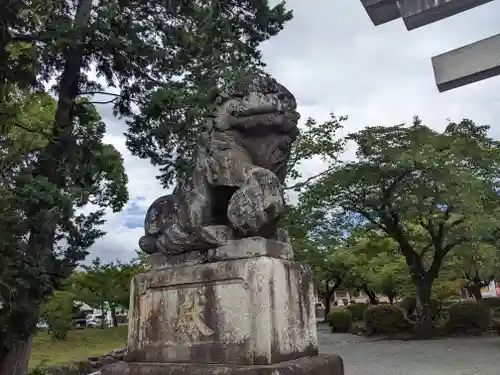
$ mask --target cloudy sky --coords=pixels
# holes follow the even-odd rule
[[[440,94],[435,86],[431,60],[433,56],[499,33],[500,17],[500,1],[496,1],[434,24],[408,32],[401,19],[375,28],[371,22],[359,0],[317,0],[313,1],[291,0],[287,3],[294,11],[294,17],[281,34],[269,41],[263,46],[264,56],[269,71],[296,95],[303,120],[311,116],[320,121],[327,118],[330,112],[349,116],[345,131],[350,132],[372,125],[392,125],[410,121],[416,113],[431,127],[443,129],[447,119],[458,120],[467,117],[481,124],[492,125],[492,134],[500,139],[500,76]],[[107,142],[114,144],[124,157],[129,180],[130,201],[120,214],[108,214],[105,229],[108,234],[92,246],[90,259],[98,256],[107,261],[117,259],[130,260],[143,232],[142,224],[146,209],[153,200],[166,193],[155,179],[157,172],[147,161],[131,156],[126,148],[123,134],[126,125],[113,117],[109,108],[101,108],[101,113],[108,126]],[[313,173],[315,165],[305,167],[309,173]]]

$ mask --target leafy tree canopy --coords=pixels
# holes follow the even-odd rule
[[[33,306],[52,294],[52,287],[59,288],[63,280],[86,255],[89,247],[104,233],[99,228],[106,207],[119,210],[128,199],[126,187],[127,180],[121,155],[113,146],[102,143],[105,127],[92,104],[82,100],[76,108],[75,121],[71,150],[60,167],[65,169],[65,183],[60,189],[48,182],[46,177],[36,172],[41,159],[48,158],[47,148],[51,142],[51,130],[56,107],[54,99],[47,94],[17,90],[10,100],[18,105],[18,112],[5,123],[0,136],[0,165],[2,169],[2,178],[0,182],[0,208],[2,212],[1,229],[4,234],[1,241],[2,257],[0,264],[0,299],[3,307],[0,311],[0,324],[6,330],[2,336],[4,345],[31,332],[32,324]],[[30,240],[33,230],[42,231],[55,224],[55,244],[44,250],[34,247]],[[75,210],[89,203],[96,205],[97,210],[88,214],[80,214]]]
[[[412,278],[424,303],[430,298],[430,290],[446,255],[457,245],[480,241],[498,228],[500,147],[498,142],[488,137],[488,126],[479,126],[466,119],[458,123],[449,123],[442,133],[425,126],[417,116],[410,126],[369,127],[346,137],[347,141],[355,142],[357,160],[345,163],[321,178],[301,196],[301,206],[320,215],[334,215],[340,218],[348,214],[358,215],[390,236],[398,245],[410,269]]]
[[[381,229],[397,242],[410,265],[418,264],[426,252],[434,252],[436,264],[456,245],[480,238],[485,231],[498,225],[495,217],[500,201],[497,194],[500,157],[499,144],[487,136],[487,126],[477,126],[470,120],[449,124],[443,133],[439,133],[423,125],[416,117],[411,126],[371,127],[349,136],[348,139],[357,143],[357,161],[347,163],[321,179],[302,196],[302,202],[317,211],[328,212],[336,211],[339,215],[354,213],[362,216],[365,220]],[[426,272],[425,268],[417,271]]]

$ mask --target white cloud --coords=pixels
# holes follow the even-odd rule
[[[499,33],[500,3],[494,2],[408,33],[401,19],[378,27],[373,26],[359,0],[347,1],[315,0],[314,5],[303,0],[289,0],[289,7],[293,8],[295,16],[280,35],[265,43],[263,50],[269,71],[296,95],[303,120],[311,116],[320,121],[327,119],[330,112],[349,116],[345,131],[352,132],[370,125],[391,125],[411,121],[414,114],[418,114],[428,125],[438,129],[443,128],[448,118],[456,120],[467,117],[479,123],[492,125],[492,132],[500,137],[500,128],[493,120],[500,118],[500,77],[494,78],[440,94],[435,86],[431,62],[432,56]],[[113,118],[109,109],[103,109],[102,114],[108,125],[107,141],[112,143],[123,153],[129,178],[130,202],[122,213],[109,215],[105,228],[109,233],[92,248],[92,256],[100,256],[106,259],[130,259],[142,233],[142,224],[133,228],[129,227],[131,222],[141,222],[148,205],[156,198],[165,193],[155,178],[157,171],[146,161],[132,157],[126,149],[123,136],[125,124]],[[322,166],[315,161],[303,166],[307,176]]]

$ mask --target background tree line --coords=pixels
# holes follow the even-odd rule
[[[57,339],[65,339],[70,329],[75,329],[75,319],[85,319],[88,313],[81,309],[84,304],[99,312],[105,318],[100,320],[100,329],[104,328],[110,323],[116,327],[119,323],[117,315],[118,309],[128,311],[129,307],[130,285],[132,277],[137,274],[148,270],[148,266],[143,259],[137,258],[128,263],[117,261],[104,263],[97,257],[89,266],[82,266],[81,269],[75,270],[71,276],[65,280],[64,285],[60,290],[56,290],[42,306],[41,313],[41,318],[48,326],[48,333]],[[107,321],[108,311],[112,322]]]
[[[292,233],[299,256],[312,266],[319,292],[328,308],[334,291],[340,287],[365,291],[371,303],[376,303],[376,292],[386,295],[392,303],[398,296],[412,295],[416,298],[415,314],[420,334],[426,337],[432,333],[433,325],[430,302],[432,296],[442,298],[457,297],[462,287],[478,300],[482,298],[480,290],[498,275],[499,265],[498,237],[500,143],[488,135],[489,127],[476,125],[473,121],[465,119],[457,123],[451,122],[441,132],[431,129],[416,116],[410,125],[370,127],[336,140],[336,144],[356,146],[355,160],[340,161],[341,155],[327,169],[327,173],[300,191],[299,204],[293,208],[291,225],[297,227]]]

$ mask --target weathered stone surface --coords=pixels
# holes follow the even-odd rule
[[[294,97],[287,89],[271,78],[258,76],[240,84],[224,97],[213,119],[207,120],[205,144],[200,147],[191,179],[179,183],[173,194],[158,198],[147,211],[145,223],[145,236],[140,239],[140,248],[151,254],[158,252],[173,254],[189,252],[199,253],[200,258],[204,258],[207,250],[226,245],[233,240],[258,236],[269,239],[282,240],[284,236],[278,232],[277,222],[284,209],[282,184],[286,176],[288,161],[292,144],[298,134],[297,122],[300,116],[296,111],[297,105]]]
[[[99,375],[101,372],[97,371],[103,367],[123,360],[127,349],[117,349],[103,356],[95,356],[89,357],[87,361],[83,361],[59,366],[42,367],[40,370],[47,375]]]
[[[105,368],[101,371],[101,375],[344,375],[344,368],[342,360],[338,355],[319,355],[312,357],[306,357],[273,365],[261,366],[252,365],[248,366],[234,366],[219,364],[168,364],[146,363],[130,363],[120,362]]]
[[[151,254],[149,258],[149,262],[155,270],[167,268],[188,265],[194,265],[226,260],[241,259],[262,256],[292,260],[293,258],[293,250],[286,237],[285,242],[273,240],[265,239],[261,237],[251,237],[243,239],[228,241],[228,244],[215,249],[208,249],[203,255],[190,253],[171,254],[159,253]]]
[[[172,362],[247,364],[272,364],[318,353],[314,305],[311,300],[313,293],[313,285],[309,269],[295,262],[269,257],[255,257],[188,266],[173,267],[135,276],[133,281],[132,294],[133,311],[129,323],[128,362]]]
[[[209,251],[209,261],[217,261],[235,259],[241,259],[260,256],[265,256],[290,260],[293,260],[293,252],[292,247],[289,243],[266,239],[259,237],[251,237],[238,240],[234,240],[230,241],[225,245]]]

